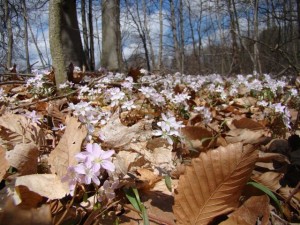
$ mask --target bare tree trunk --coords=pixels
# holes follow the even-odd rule
[[[258,8],[259,0],[254,0],[253,4],[254,10],[254,57],[254,63],[253,72],[255,76],[257,73],[262,74],[260,62],[259,57],[258,42]]]
[[[298,39],[300,39],[300,1],[296,1],[297,3],[297,16],[298,30]]]
[[[4,3],[4,7],[5,21],[7,26],[8,36],[7,53],[7,57],[6,66],[8,69],[12,67],[12,63],[13,47],[13,42],[14,42],[13,38],[12,23],[11,19],[10,10],[8,4],[8,0],[5,0]]]
[[[101,61],[102,57],[101,59],[102,55],[101,47],[100,38],[98,23],[98,19],[100,18],[95,17],[96,29],[97,42],[98,46],[99,55],[100,59],[99,59],[101,63],[102,59]]]
[[[235,4],[234,0],[228,0],[227,3],[227,7],[229,12],[230,20],[230,31],[232,42],[232,62],[230,66],[230,69],[229,74],[239,74],[240,72],[240,67],[238,51],[238,47],[236,35],[235,19],[234,14],[233,8],[233,4]]]
[[[89,0],[89,9],[88,18],[89,24],[90,44],[90,53],[89,51],[90,59],[90,63],[89,67],[92,72],[95,68],[95,64],[94,47],[94,36],[93,25],[93,21],[92,0]]]
[[[50,0],[49,7],[49,23],[50,45],[51,54],[52,58],[53,66],[55,70],[55,75],[56,83],[57,87],[68,79],[70,80],[69,74],[66,68],[71,62],[76,66],[82,67],[85,61],[78,23],[77,19],[76,4],[76,0]]]
[[[190,30],[191,30],[191,34],[193,49],[193,54],[196,60],[197,56],[196,47],[196,43],[195,39],[193,26],[192,17],[191,9],[190,0],[187,0],[188,15]]]
[[[146,60],[147,70],[150,71],[151,71],[150,61],[148,48],[147,45],[147,40],[145,28],[142,23],[139,13],[139,0],[135,0],[136,9],[137,13],[137,14],[136,18],[135,16],[130,9],[129,5],[128,4],[127,0],[125,0],[127,7],[129,13],[137,29],[139,37],[140,37],[143,45]]]
[[[152,70],[154,70],[156,68],[155,57],[153,48],[151,39],[150,35],[150,31],[148,27],[148,23],[147,12],[146,0],[143,0],[143,7],[144,19],[144,23],[145,31],[149,46],[150,50],[150,54],[152,63]]]
[[[111,71],[116,71],[121,70],[122,63],[121,42],[120,19],[120,0],[102,0],[102,50],[101,65]]]
[[[185,66],[184,62],[185,58],[185,54],[184,47],[185,49],[184,36],[184,29],[183,22],[184,24],[183,9],[183,2],[184,1],[180,0],[179,5],[179,10],[180,26],[180,36],[181,42],[180,47],[181,69],[181,74],[185,73],[184,72]]]
[[[174,49],[175,53],[176,69],[179,71],[181,71],[181,61],[179,45],[177,35],[177,33],[175,13],[174,3],[173,0],[169,0],[170,4],[171,16],[171,27],[173,35]]]
[[[22,0],[23,17],[24,19],[24,45],[25,49],[26,63],[26,71],[27,73],[31,73],[30,59],[29,56],[28,39],[28,27],[27,29],[28,20],[26,4],[26,1],[24,0]]]
[[[163,21],[162,12],[163,4],[163,0],[160,0],[159,13],[159,22],[160,26],[159,43],[159,48],[158,65],[158,69],[161,73],[162,65],[163,48]]]
[[[89,46],[88,33],[87,29],[86,14],[86,2],[85,0],[81,0],[81,13],[82,23],[83,41],[83,49],[85,57],[85,66],[89,69],[90,62],[89,51]]]

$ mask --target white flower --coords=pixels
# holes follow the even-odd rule
[[[121,108],[123,109],[130,110],[136,108],[135,104],[134,106],[134,102],[135,101],[132,100],[124,102]]]
[[[152,87],[147,87],[143,86],[139,89],[138,90],[142,92],[142,93],[146,98],[150,98],[155,92],[156,94],[156,90]]]

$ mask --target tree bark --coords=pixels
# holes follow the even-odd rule
[[[179,45],[177,35],[177,28],[176,24],[175,11],[174,4],[173,0],[169,0],[171,13],[171,26],[173,37],[174,47],[175,55],[176,69],[179,71],[181,71],[181,61]]]
[[[89,51],[89,45],[88,34],[86,18],[86,2],[85,0],[81,0],[81,13],[82,23],[83,41],[83,49],[85,57],[85,66],[89,69],[90,62]]]
[[[55,70],[55,74],[56,84],[58,86],[66,81],[68,76],[66,67],[71,63],[75,66],[83,67],[82,66],[85,60],[83,50],[77,18],[76,5],[76,0],[50,0],[49,9],[49,23],[50,45],[50,49],[52,58],[53,66]]]
[[[4,3],[4,7],[5,21],[7,28],[8,34],[7,55],[6,66],[8,69],[12,67],[12,62],[13,48],[13,44],[14,40],[13,37],[12,24],[10,12],[10,9],[8,5],[8,0],[5,0]]]
[[[233,4],[235,4],[234,0],[228,0],[227,3],[227,7],[229,12],[230,20],[230,31],[232,42],[232,62],[230,66],[230,69],[229,74],[239,74],[240,72],[240,67],[238,49],[237,39],[236,34],[235,19],[234,15]]]
[[[26,5],[26,1],[24,0],[22,0],[23,17],[24,19],[24,45],[25,49],[26,65],[26,73],[31,73],[30,59],[29,56],[28,39],[28,28],[27,26],[28,22],[28,18]]]
[[[159,39],[159,47],[158,64],[158,68],[159,72],[161,72],[162,66],[162,62],[163,46],[163,21],[162,12],[163,4],[163,0],[160,0],[159,13],[159,24],[160,28]]]
[[[90,38],[89,36],[90,44],[90,53],[89,51],[90,59],[90,64],[89,66],[92,71],[95,69],[95,64],[94,47],[94,39],[93,22],[93,17],[92,4],[92,0],[89,0],[89,9],[88,18],[89,30]]]
[[[102,0],[102,47],[101,66],[111,71],[120,71],[122,64],[121,43],[120,20],[120,0]]]
[[[184,36],[184,29],[183,22],[184,24],[183,9],[183,2],[184,1],[180,0],[179,5],[179,11],[180,27],[180,41],[181,39],[180,48],[180,70],[181,74],[184,74],[185,65],[184,64],[185,58],[185,54],[184,47],[185,49]]]

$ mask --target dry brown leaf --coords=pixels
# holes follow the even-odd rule
[[[101,134],[105,136],[104,145],[105,145],[111,148],[117,148],[128,145],[132,140],[146,141],[152,137],[152,120],[144,120],[146,119],[141,120],[137,123],[129,127],[123,125],[120,120],[118,111],[116,111],[112,116],[105,126],[100,130]]]
[[[184,142],[188,149],[193,149],[200,150],[208,146],[208,144],[213,140],[207,138],[212,138],[213,136],[211,132],[204,128],[195,126],[186,126],[180,130],[184,138]]]
[[[78,122],[76,118],[72,117],[67,117],[66,122],[66,127],[65,132],[62,137],[55,149],[50,153],[48,161],[51,166],[52,173],[56,173],[61,178],[65,175],[69,166],[72,166],[78,164],[74,156],[81,151],[81,145],[87,134],[87,130],[85,126]]]
[[[122,151],[118,152],[113,162],[116,166],[116,173],[122,175],[120,174],[126,175],[129,170],[130,172],[130,168],[133,166],[143,166],[138,164],[139,160],[142,156],[138,153],[129,151]]]
[[[0,214],[0,224],[15,225],[24,225],[28,224],[33,225],[51,225],[52,223],[51,213],[50,206],[48,205],[44,205],[39,208],[35,209],[22,209],[19,207],[14,205],[13,201],[11,198],[6,201],[5,207],[3,213]]]
[[[263,125],[249,118],[242,118],[238,120],[233,120],[232,124],[238,129],[243,129],[256,130],[263,129],[264,127]]]
[[[155,185],[156,183],[162,179],[162,177],[155,174],[154,173],[154,172],[144,168],[139,168],[138,170],[137,168],[138,177],[141,182],[142,183],[138,183],[138,189],[143,189],[141,190],[146,191],[152,189]]]
[[[268,225],[269,221],[270,214],[269,203],[269,198],[265,195],[261,195],[263,196],[253,196],[251,197],[240,207],[230,215],[229,219],[219,224],[220,225],[255,225],[257,222],[257,220],[262,218],[261,225]]]
[[[251,179],[258,183],[260,183],[271,190],[271,191],[276,192],[281,186],[279,182],[281,178],[282,178],[284,174],[283,173],[279,173],[270,171],[259,175],[257,174],[252,176]]]
[[[279,153],[269,153],[261,152],[260,150],[259,155],[258,162],[273,162],[273,160],[275,160],[279,162],[282,162],[289,163],[289,161],[287,157],[286,156]]]
[[[8,150],[13,148],[16,144],[23,143],[27,143],[32,142],[39,146],[45,145],[45,136],[42,130],[37,125],[31,124],[29,125],[28,121],[26,117],[22,115],[18,115],[9,113],[6,113],[0,117],[0,123],[1,131],[0,133],[2,145],[6,145],[5,146]]]
[[[137,143],[130,143],[127,147],[133,151],[137,152],[143,156],[146,161],[150,162],[152,166],[158,167],[167,171],[171,171],[174,167],[174,164],[172,154],[172,146],[170,145],[164,145],[160,147],[155,148],[151,150],[146,147],[148,143],[149,142],[141,142]]]
[[[38,158],[39,152],[38,154],[38,149],[36,145],[32,143],[24,144],[21,143],[16,145],[13,150],[6,152],[6,157],[10,165],[16,168],[21,175],[27,175],[37,173]]]
[[[2,180],[4,175],[5,175],[8,168],[9,168],[9,164],[5,157],[6,152],[5,149],[2,148],[2,146],[0,146],[0,180]]]
[[[187,225],[191,224],[195,225],[197,224],[202,225],[207,224],[214,218],[219,215],[225,214],[235,209],[238,205],[238,200],[242,190],[249,178],[251,174],[258,156],[258,153],[248,146],[244,147],[242,143],[235,143],[224,147],[220,147],[216,149],[200,154],[199,158],[193,159],[190,166],[187,167],[184,174],[180,177],[177,192],[175,192],[175,204],[173,208],[174,214],[177,220],[177,223]]]
[[[67,184],[61,182],[60,178],[57,176],[53,174],[36,174],[32,175],[29,175],[17,177],[15,184],[16,188],[18,188],[18,186],[24,186],[28,188],[31,192],[34,192],[38,194],[51,200],[56,199],[60,199],[64,197],[69,191]],[[21,198],[22,200],[22,196],[20,196]]]
[[[225,138],[228,143],[233,143],[242,142],[245,144],[255,144],[259,142],[260,140],[264,135],[264,131],[262,130],[253,131],[248,129],[233,129],[235,130],[231,130],[227,133],[225,134],[227,135]]]

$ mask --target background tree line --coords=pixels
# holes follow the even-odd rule
[[[14,63],[18,64],[20,70],[30,72],[37,61],[40,66],[46,68],[53,64],[56,68],[58,73],[66,73],[66,66],[71,62],[76,66],[84,67],[88,70],[97,69],[101,66],[114,71],[121,70],[125,71],[131,67],[142,67],[150,71],[165,73],[170,72],[179,72],[189,74],[196,74],[219,73],[224,75],[244,73],[298,74],[300,70],[300,4],[298,0],[147,0],[104,0],[100,1],[82,0],[0,0],[0,63],[2,67],[10,68]]]

